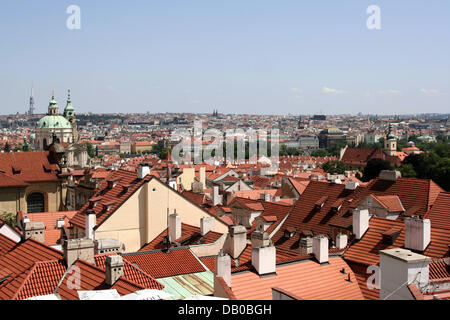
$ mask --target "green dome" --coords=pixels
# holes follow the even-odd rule
[[[45,128],[66,129],[71,129],[72,127],[70,123],[67,119],[62,116],[58,115],[47,115],[38,121],[37,126],[37,128]]]

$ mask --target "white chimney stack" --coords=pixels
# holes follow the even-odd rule
[[[169,215],[169,238],[170,242],[174,242],[181,237],[181,217],[176,213]]]
[[[409,217],[405,219],[405,248],[422,252],[426,249],[429,244],[431,240],[431,224],[429,219],[424,219],[417,217]]]
[[[353,215],[353,232],[355,236],[355,239],[360,240],[367,230],[368,230],[369,226],[369,211],[366,209],[356,209],[352,211]]]
[[[204,189],[205,187],[206,189],[206,168],[202,166],[202,167],[199,168],[199,182],[202,183]]]
[[[215,265],[216,275],[223,278],[226,283],[227,283],[228,287],[231,287],[231,262],[230,255],[226,254],[221,250],[216,258],[215,263]]]
[[[200,221],[200,225],[201,235],[204,236],[210,231],[213,231],[215,226],[215,218],[213,217],[202,217]]]
[[[212,198],[213,202],[213,206],[217,206],[221,201],[220,200],[219,190],[219,186],[214,186],[213,189],[213,193]]]
[[[350,181],[346,183],[345,188],[345,189],[350,190],[356,190],[356,189],[359,185],[359,183],[352,181]]]
[[[146,176],[150,174],[150,168],[148,164],[146,163],[140,163],[138,169],[138,179],[142,179],[146,177]]]
[[[247,231],[245,227],[241,225],[236,225],[238,226],[231,226],[229,230],[229,248],[228,252],[233,259],[234,259],[238,258],[245,248],[247,244],[246,239],[246,237]]]
[[[328,238],[323,235],[319,235],[319,236],[313,238],[313,254],[320,264],[328,262],[329,258],[329,254],[328,250],[329,250],[328,244],[329,244]]]
[[[85,216],[85,237],[92,240],[96,240],[95,239],[94,227],[96,226],[96,216],[95,212],[91,209],[87,209]]]
[[[380,252],[380,271],[381,275],[380,284],[380,299],[385,300],[412,300],[414,299],[408,288],[408,285],[413,283],[417,284],[419,288],[426,286],[429,282],[429,263],[431,262],[431,258],[412,252],[412,251],[400,248],[392,248],[394,249],[382,250]]]
[[[276,272],[276,247],[269,243],[269,245],[265,246],[256,247],[252,247],[252,264],[255,269],[259,275],[263,275],[272,274]]]
[[[270,202],[271,200],[271,194],[269,193],[265,193],[264,196],[264,201],[266,202]]]
[[[336,248],[340,249],[344,249],[347,245],[348,241],[348,236],[345,234],[339,233],[336,237]]]

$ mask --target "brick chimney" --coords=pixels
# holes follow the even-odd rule
[[[421,289],[429,283],[429,263],[431,262],[431,258],[412,252],[412,251],[400,248],[392,248],[394,249],[382,250],[380,252],[380,271],[381,275],[380,284],[380,299],[393,300],[412,300],[414,299],[409,290],[407,285],[414,283]]]
[[[24,225],[24,240],[29,240],[27,239],[31,238],[36,241],[44,243],[45,241],[45,226],[43,222],[26,222]]]
[[[327,263],[329,259],[329,241],[327,237],[323,235],[320,235],[313,238],[313,253],[315,257],[320,264]]]
[[[431,223],[429,219],[423,219],[419,217],[408,217],[404,219],[405,225],[405,248],[413,250],[422,252],[426,249],[429,244],[431,240]]]
[[[215,226],[215,218],[213,217],[204,217],[200,219],[200,225],[201,235],[204,236],[210,231],[213,231]]]
[[[251,234],[251,240],[252,248],[263,247],[265,247],[270,245],[270,238],[267,232],[255,231]]]
[[[107,285],[112,286],[120,277],[124,275],[124,263],[122,257],[119,255],[110,255],[106,257],[105,266],[106,266],[105,273],[106,276],[105,281]]]
[[[369,211],[366,209],[354,209],[352,213],[353,213],[353,232],[355,235],[355,239],[360,240],[367,230],[368,230],[369,226]]]
[[[312,237],[306,236],[308,237],[304,237],[299,240],[300,254],[303,255],[309,254],[312,253],[313,247],[313,242]]]
[[[238,226],[231,226],[229,230],[229,238],[227,239],[229,242],[228,249],[229,247],[228,252],[233,259],[234,259],[238,258],[247,245],[246,239],[246,235],[247,231],[245,227],[241,225],[236,225]]]
[[[64,240],[63,245],[64,259],[68,267],[72,265],[76,260],[80,259],[92,264],[95,264],[94,253],[94,243],[92,239],[83,238],[85,239],[76,239]]]
[[[169,228],[168,226],[169,232],[169,238],[170,242],[174,242],[181,237],[181,217],[176,213],[169,215]]]

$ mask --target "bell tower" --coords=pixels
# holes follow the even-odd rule
[[[397,154],[397,141],[395,137],[392,133],[392,128],[390,123],[389,126],[389,132],[385,141],[384,146],[384,153],[390,156],[396,156]]]

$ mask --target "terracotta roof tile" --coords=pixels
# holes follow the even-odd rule
[[[185,274],[196,273],[206,271],[201,263],[189,249],[180,247],[172,249],[167,252],[163,252],[162,250],[146,251],[136,253],[122,254],[123,259],[138,266],[142,270],[156,279],[161,278]]]
[[[261,277],[257,274],[253,272],[245,272],[232,275],[232,290],[237,299],[242,300],[272,300],[272,288],[278,287],[288,291],[302,299],[309,300],[360,300],[364,299],[354,274],[344,260],[338,257],[330,257],[328,265],[321,265],[315,261],[311,260],[282,265],[277,265],[276,271],[276,275],[268,277]],[[346,269],[346,274],[341,273],[342,268]],[[351,281],[347,281],[349,276]]]

